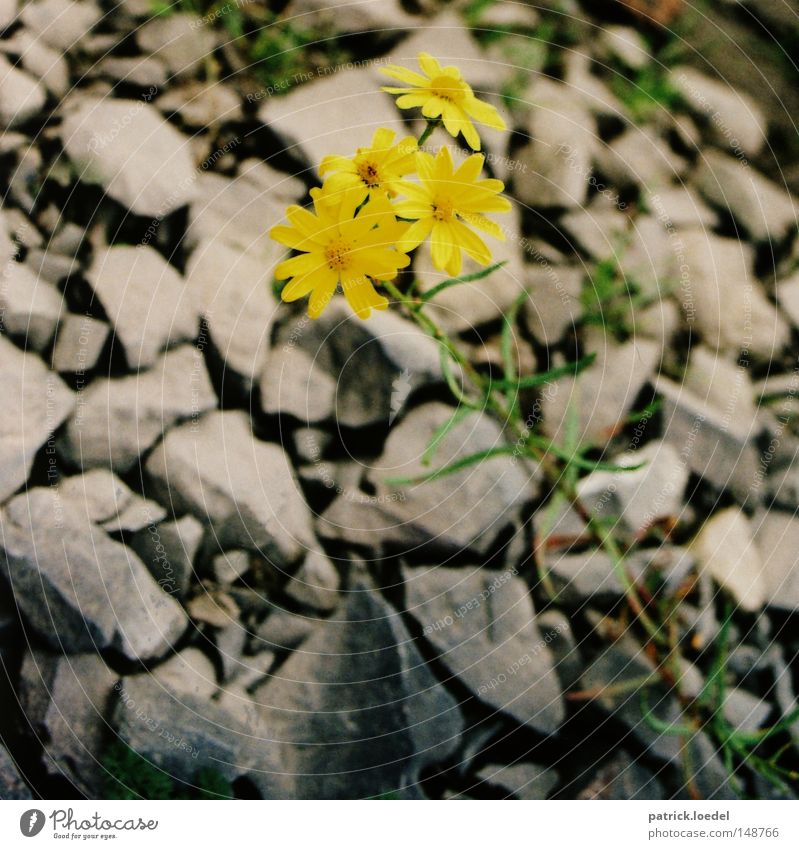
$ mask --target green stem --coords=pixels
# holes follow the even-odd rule
[[[417,144],[421,148],[433,132],[440,124],[441,122],[440,118],[436,119],[427,119],[427,124],[425,129],[419,138]]]

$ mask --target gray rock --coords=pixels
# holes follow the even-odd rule
[[[215,582],[223,587],[234,583],[242,578],[251,568],[251,552],[236,549],[223,552],[214,556],[211,565],[211,574]]]
[[[24,4],[20,14],[22,22],[48,44],[64,53],[70,52],[79,48],[82,41],[102,16],[101,10],[93,0],[37,0]]]
[[[499,426],[489,416],[478,413],[466,416],[439,440],[431,464],[425,465],[423,455],[436,432],[453,415],[453,408],[436,402],[414,409],[391,431],[382,455],[368,475],[376,490],[376,498],[385,514],[394,518],[410,546],[420,541],[441,549],[461,551],[468,548],[483,555],[488,552],[497,536],[514,518],[524,502],[535,496],[540,471],[509,456],[495,456],[451,474],[426,482],[404,485],[390,483],[390,478],[412,478],[432,472],[468,455],[493,448],[504,443]]]
[[[306,184],[297,176],[288,174],[277,170],[259,158],[252,157],[242,161],[239,166],[238,174],[239,182],[244,182],[258,190],[263,195],[268,195],[272,198],[287,205],[292,203],[299,204],[307,192]]]
[[[62,98],[67,92],[69,88],[69,67],[61,51],[51,48],[41,40],[36,38],[28,30],[22,29],[15,33],[10,41],[5,42],[6,48],[20,55],[22,66],[34,78],[40,81],[49,92],[58,98]]]
[[[104,770],[98,767],[105,750],[109,702],[117,675],[94,653],[65,656],[34,649],[24,657],[20,678],[19,699],[27,721],[43,745],[43,762],[48,775],[67,778],[79,790],[92,798],[103,793]]]
[[[684,173],[684,160],[675,154],[654,130],[646,127],[640,128],[632,126],[608,145],[600,144],[595,146],[594,160],[599,170],[617,187],[639,185],[651,190],[659,190],[667,187]]]
[[[628,109],[611,91],[605,83],[592,73],[593,58],[588,54],[576,50],[564,56],[565,75],[564,80],[572,95],[578,97],[580,103],[593,115],[599,117],[610,117],[627,122],[630,118]],[[523,110],[526,106],[529,115],[529,104],[516,104],[517,108]]]
[[[310,515],[286,455],[278,445],[253,438],[248,417],[242,412],[212,412],[195,423],[186,424],[169,432],[147,461],[147,473],[161,502],[171,504],[174,510],[188,512],[211,525],[219,546],[262,551],[282,567],[298,561],[303,552],[314,546]]]
[[[587,785],[578,795],[579,799],[624,801],[631,800],[662,801],[666,796],[666,791],[650,771],[631,759],[624,751],[617,753],[608,763],[602,765]]]
[[[546,767],[526,762],[518,762],[508,766],[493,764],[483,767],[477,774],[480,779],[487,784],[497,786],[513,798],[530,801],[547,799],[549,794],[557,784],[559,779],[554,771]]]
[[[202,20],[194,15],[179,13],[155,17],[136,30],[136,40],[142,52],[162,62],[171,74],[181,77],[192,77],[205,60],[210,59],[217,42],[215,31],[212,27],[204,25]]]
[[[578,426],[577,431],[581,441],[601,445],[612,437],[632,409],[645,384],[653,379],[661,357],[661,348],[655,341],[640,336],[619,346],[609,340],[599,349],[597,359],[575,378],[567,376],[547,386],[547,392],[542,394],[543,430],[557,440],[561,438],[567,413],[570,407],[576,407]]]
[[[151,247],[141,245],[137,247],[119,246],[97,252],[87,275],[94,291],[113,325],[116,338],[121,344],[130,368],[136,370],[151,367],[163,349],[195,338],[199,329],[199,315],[191,297],[193,293],[186,288],[182,276]]]
[[[684,387],[715,409],[728,420],[734,420],[743,428],[755,433],[759,426],[756,424],[757,410],[755,403],[755,392],[749,374],[749,367],[735,362],[728,356],[721,356],[702,344],[692,348],[683,383]]]
[[[4,29],[6,27],[13,21],[17,14],[18,6],[18,0],[1,0],[0,5],[0,29]],[[7,758],[7,753],[5,753],[4,758]]]
[[[0,313],[3,331],[20,342],[27,349],[41,353],[51,341],[55,332],[64,307],[61,293],[52,285],[39,279],[26,265],[14,262],[5,265],[0,276]]]
[[[752,168],[744,165],[733,156],[709,150],[701,159],[693,180],[704,198],[715,207],[728,211],[749,237],[754,242],[780,241],[795,230],[799,204],[784,187],[780,187]]]
[[[627,242],[619,256],[619,268],[628,284],[646,298],[655,300],[668,294],[671,289],[676,289],[679,278],[679,269],[678,254],[674,249],[673,241],[654,217],[639,215],[635,220]]]
[[[161,521],[167,512],[158,504],[138,496],[121,480],[108,469],[98,468],[81,475],[66,478],[59,481],[58,490],[59,496],[84,513],[90,521],[101,526],[109,533],[124,531],[135,532],[147,525]]]
[[[133,467],[140,456],[152,446],[163,432],[176,422],[187,419],[195,422],[203,413],[216,407],[217,401],[207,373],[201,352],[190,346],[183,346],[163,355],[151,369],[121,378],[95,380],[79,396],[78,406],[58,444],[59,450],[73,465],[85,469],[104,466],[123,472]]]
[[[777,302],[788,317],[793,326],[799,328],[799,274],[795,274],[790,277],[782,281],[777,284]]]
[[[96,366],[110,333],[110,327],[105,323],[89,316],[70,313],[65,313],[57,331],[52,356],[52,367],[60,373],[85,374]]]
[[[133,536],[130,543],[163,591],[181,598],[185,597],[189,588],[194,569],[193,565],[203,539],[204,526],[192,516],[186,515],[177,520],[148,527]]]
[[[652,58],[648,45],[639,32],[631,27],[614,25],[601,28],[599,35],[600,48],[611,56],[619,60],[626,66],[634,70],[639,70],[651,62]]]
[[[164,88],[167,83],[167,72],[162,62],[146,55],[133,57],[108,56],[95,66],[98,76],[108,78],[148,90],[148,94]]]
[[[717,224],[718,216],[710,209],[696,192],[687,185],[658,187],[655,191],[648,191],[645,196],[647,208],[667,230],[671,231],[682,228],[713,229]]]
[[[265,706],[265,724],[279,749],[286,798],[369,798],[415,785],[423,768],[446,760],[457,748],[463,724],[456,702],[433,677],[397,613],[372,590],[358,585],[330,620],[318,623],[312,636],[283,665],[278,676],[271,677],[256,693],[257,702]]]
[[[754,100],[742,91],[733,89],[725,83],[710,77],[695,69],[687,66],[673,68],[669,76],[670,83],[680,94],[693,114],[705,120],[710,138],[719,147],[732,149],[734,153],[738,147],[749,156],[757,154],[764,145],[767,133],[765,116]]]
[[[36,488],[10,501],[0,515],[3,544],[0,565],[15,594],[24,617],[36,632],[54,648],[73,653],[115,647],[131,659],[144,660],[159,656],[181,635],[186,625],[186,618],[179,604],[161,591],[134,552],[110,538],[77,509],[61,502],[57,492],[48,488]]]
[[[194,81],[168,91],[158,99],[157,106],[167,116],[179,115],[181,120],[189,126],[200,128],[214,128],[221,124],[240,121],[243,117],[240,98],[233,88],[218,82],[211,85]]]
[[[530,592],[524,583],[511,572],[422,567],[404,570],[407,612],[422,626],[422,636],[430,642],[437,653],[437,659],[481,701],[544,734],[555,732],[565,716],[561,690],[548,645],[536,622]]]
[[[692,542],[690,547],[702,568],[711,574],[715,581],[730,593],[742,609],[753,612],[758,611],[768,601],[768,592],[765,580],[763,563],[754,541],[754,533],[750,520],[735,506],[716,513],[704,524]]]
[[[71,413],[75,403],[75,396],[56,374],[48,371],[41,359],[33,354],[23,353],[4,337],[0,335],[0,395],[4,400],[4,413],[0,420],[0,503],[10,496],[27,480],[36,454]]]
[[[271,613],[257,628],[254,643],[255,649],[258,654],[266,650],[273,653],[277,650],[294,649],[312,634],[317,624],[316,619],[291,613],[285,610],[278,609]]]
[[[762,699],[755,696],[740,687],[733,687],[726,690],[722,711],[725,718],[735,730],[747,733],[755,733],[763,728],[772,710],[771,705]]]
[[[400,0],[372,0],[366,5],[354,5],[348,0],[292,0],[286,9],[285,14],[291,18],[298,17],[307,28],[325,31],[332,30],[338,33],[368,33],[370,39],[378,40],[395,36],[397,32],[415,27],[419,19],[404,10]]]
[[[237,376],[246,391],[250,391],[260,376],[269,346],[272,324],[277,314],[278,304],[271,290],[270,252],[261,256],[257,251],[245,253],[215,239],[205,241],[193,251],[187,267],[187,281],[207,325],[207,334],[201,334],[200,342],[203,347],[209,343],[218,359],[223,363],[223,378],[229,381],[231,375]],[[261,238],[265,245],[269,239]]]
[[[0,745],[0,800],[29,800],[33,798],[31,791],[21,774],[17,766],[5,746]],[[5,4],[0,3],[0,14],[4,11],[1,7]]]
[[[767,298],[752,273],[754,257],[751,247],[737,240],[721,238],[712,234],[693,230],[681,235],[680,253],[690,272],[689,277],[682,282],[679,294],[688,323],[699,331],[704,342],[712,348],[735,355],[742,350],[770,362],[787,343],[789,334],[787,324]]]
[[[421,387],[442,380],[439,346],[415,325],[390,311],[373,314],[367,323],[358,319],[341,298],[335,298],[320,319],[311,324],[306,317],[286,326],[279,335],[267,359],[261,382],[262,407],[266,413],[286,413],[308,423],[322,422],[334,415],[338,425],[346,427],[360,427],[377,424],[390,424],[402,411],[411,393]]]
[[[198,648],[190,647],[171,656],[152,671],[154,679],[164,687],[171,695],[186,696],[202,700],[210,699],[218,689],[214,665],[208,656]]]
[[[753,443],[761,429],[745,419],[742,423],[720,412],[689,390],[663,377],[658,377],[655,383],[656,391],[662,400],[663,440],[672,445],[680,453],[680,462],[718,488],[731,490],[739,500],[747,500],[756,484],[758,472],[758,456]]]
[[[340,583],[340,577],[332,562],[320,551],[310,551],[296,574],[290,578],[285,591],[288,596],[300,604],[322,612],[332,610],[337,606],[339,599],[338,591]]]
[[[21,124],[33,118],[41,112],[46,101],[46,94],[42,85],[33,77],[27,73],[11,65],[4,56],[0,56],[0,123],[6,128]]]
[[[782,609],[792,611],[799,610],[799,520],[790,513],[770,510],[758,518],[755,528],[755,544],[763,565],[763,581],[765,585],[765,594],[769,604]]]
[[[65,117],[61,130],[62,142],[81,179],[87,182],[100,184],[109,195],[138,215],[160,219],[189,202],[193,196],[197,174],[193,166],[188,140],[165,121],[155,107],[143,101],[107,99],[98,100],[87,99]]]
[[[629,226],[629,219],[623,213],[603,203],[596,202],[585,207],[567,212],[561,219],[561,229],[574,245],[593,259],[602,260],[621,255],[623,246],[627,240],[627,233]],[[586,269],[580,268],[581,276],[586,277]]]
[[[622,527],[634,534],[638,534],[662,518],[678,516],[682,505],[684,489],[688,481],[689,471],[685,464],[680,464],[680,457],[676,449],[668,443],[652,442],[641,449],[618,456],[610,460],[616,465],[629,468],[639,465],[643,468],[622,472],[595,471],[584,478],[578,483],[578,492],[584,505],[597,517],[617,520]]]
[[[525,285],[530,295],[524,302],[522,309],[522,316],[528,330],[539,344],[549,346],[557,344],[569,330],[575,328],[580,320],[583,312],[581,297],[582,285],[585,273],[581,267],[555,267],[548,264],[546,266],[532,267],[527,271]]]

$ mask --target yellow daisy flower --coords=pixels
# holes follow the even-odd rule
[[[396,134],[390,129],[380,128],[375,131],[371,146],[359,148],[353,159],[335,155],[325,156],[319,169],[320,177],[330,174],[325,183],[333,191],[342,191],[351,187],[360,188],[360,201],[379,192],[387,192],[390,198],[396,195],[398,181],[415,170],[415,156],[417,145],[416,139],[410,136],[393,145]]]
[[[270,229],[271,238],[301,253],[280,263],[275,270],[277,280],[291,279],[283,288],[281,296],[284,301],[291,302],[309,295],[308,315],[314,319],[318,318],[332,298],[340,284],[351,307],[359,318],[367,318],[373,309],[386,309],[389,301],[376,291],[372,281],[391,280],[410,262],[409,257],[394,247],[407,229],[407,225],[397,221],[387,197],[377,197],[360,207],[362,196],[360,188],[355,187],[341,192],[334,192],[327,188],[311,190],[315,212],[295,205],[288,207],[286,214],[290,226],[279,225]]]
[[[426,53],[419,53],[418,60],[423,75],[394,64],[380,69],[382,73],[401,82],[409,84],[412,88],[382,87],[385,92],[402,95],[396,101],[398,107],[403,109],[421,107],[423,116],[430,120],[441,119],[446,130],[455,138],[460,132],[472,150],[481,150],[480,139],[471,119],[498,130],[506,130],[506,125],[494,107],[478,99],[455,66],[442,67],[436,59]]]
[[[502,181],[495,179],[478,179],[484,163],[483,154],[473,154],[455,171],[450,150],[444,146],[435,157],[425,152],[417,153],[417,169],[421,184],[403,183],[400,190],[408,199],[393,205],[396,216],[414,221],[398,243],[398,249],[407,252],[414,249],[430,235],[433,265],[453,276],[459,275],[462,267],[462,250],[480,265],[487,265],[492,259],[491,251],[472,228],[476,228],[504,241],[504,233],[496,222],[486,217],[484,213],[510,211],[510,201],[498,194],[505,189]]]

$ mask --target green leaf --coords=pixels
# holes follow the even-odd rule
[[[496,446],[469,455],[428,473],[412,477],[405,477],[387,478],[386,483],[390,486],[407,486],[432,481],[455,473],[492,457],[512,455],[518,452],[514,446]]]
[[[503,261],[471,274],[463,275],[455,278],[451,278],[443,281],[421,295],[421,302],[427,302],[443,291],[453,286],[464,283],[473,282],[484,278],[507,263]]]
[[[473,411],[468,406],[459,406],[447,420],[434,433],[422,457],[422,462],[425,466],[429,465],[441,442],[448,432],[468,415]]]
[[[587,459],[577,452],[570,451],[543,437],[531,436],[527,440],[540,448],[567,463],[589,471],[627,472],[639,470],[646,464],[640,464],[628,466],[621,466],[616,464],[600,461],[595,461]]]
[[[575,362],[535,375],[524,377],[510,381],[506,380],[494,381],[493,388],[500,390],[517,390],[533,388],[540,385],[551,382],[565,376],[576,375],[594,362],[596,354],[592,353]]]

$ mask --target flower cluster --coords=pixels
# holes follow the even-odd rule
[[[313,210],[291,205],[286,212],[287,225],[273,226],[269,236],[297,253],[277,266],[275,277],[287,281],[280,296],[287,302],[309,297],[308,313],[311,318],[318,318],[340,286],[357,317],[367,318],[373,309],[386,309],[389,300],[375,288],[382,282],[392,281],[411,262],[408,254],[429,238],[434,267],[456,277],[461,272],[463,252],[480,265],[488,265],[492,253],[476,230],[504,240],[500,226],[485,214],[510,210],[510,202],[500,194],[505,189],[501,180],[480,178],[485,156],[474,152],[456,169],[449,148],[443,146],[435,156],[421,149],[417,140],[410,136],[397,140],[395,132],[382,127],[375,132],[370,147],[359,148],[353,157],[325,156],[318,170],[324,181],[321,189],[312,189]],[[473,150],[480,150],[480,140],[471,119],[501,130],[506,127],[493,107],[479,100],[454,66],[442,67],[433,57],[423,53],[418,58],[422,74],[392,65],[381,70],[392,78],[411,85],[411,89],[387,87],[383,90],[399,95],[397,105],[401,108],[420,107],[428,125],[422,140],[440,123],[455,138],[460,133]]]

